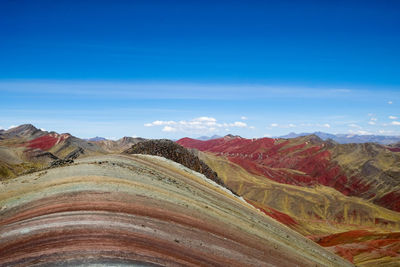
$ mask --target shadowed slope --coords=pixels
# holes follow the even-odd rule
[[[287,266],[350,266],[347,262],[264,215],[210,180],[176,163],[155,156],[136,155],[132,156],[104,156],[77,160],[75,164],[19,177],[0,185],[0,265],[21,264],[25,265],[96,264],[110,265],[114,264],[129,265],[137,264],[187,266],[268,266],[272,265]]]

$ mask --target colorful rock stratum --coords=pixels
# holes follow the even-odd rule
[[[146,155],[105,155],[82,158],[70,164],[44,170],[0,182],[0,266],[80,266],[84,265],[127,266],[323,266],[351,266],[350,263],[269,217],[229,191],[204,176],[181,165],[161,157]],[[334,244],[341,236],[323,241],[328,244]]]
[[[304,235],[337,254],[360,266],[400,266],[400,154],[395,148],[371,143],[359,144],[340,144],[330,141],[324,142],[315,135],[290,139],[273,139],[269,138],[251,139],[232,136],[206,141],[184,138],[176,142],[186,147],[201,150],[197,154],[204,162],[216,172],[226,186],[271,217]]]

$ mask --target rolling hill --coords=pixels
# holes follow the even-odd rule
[[[352,266],[348,262],[265,215],[243,200],[207,178],[179,164],[161,157],[145,155],[107,155],[82,158],[69,165],[21,176],[0,184],[0,265],[57,265],[184,266]]]
[[[300,133],[298,134],[293,132],[286,135],[280,136],[277,138],[283,138],[285,139],[294,138],[311,135],[313,134],[317,136],[326,141],[326,140],[330,139],[336,142],[341,144],[356,143],[376,143],[386,145],[388,145],[400,142],[400,136],[375,135],[369,134],[370,135],[347,134],[331,134],[323,132],[305,133]]]

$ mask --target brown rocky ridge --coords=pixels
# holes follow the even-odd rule
[[[208,178],[221,185],[224,185],[223,181],[219,178],[216,172],[214,171],[195,155],[187,149],[180,145],[170,140],[166,139],[160,139],[156,140],[149,140],[137,143],[123,153],[132,154],[142,154],[153,155],[163,157],[171,160],[175,162],[179,163],[188,168],[204,175]]]

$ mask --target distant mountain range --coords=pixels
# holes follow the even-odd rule
[[[354,143],[377,143],[386,145],[400,142],[400,136],[394,136],[372,135],[366,135],[344,134],[331,134],[323,132],[305,133],[300,133],[298,134],[293,132],[286,135],[280,136],[278,137],[287,139],[294,138],[311,135],[313,134],[319,137],[324,140],[330,139],[336,142],[341,144]]]
[[[33,171],[45,168],[61,162],[72,161],[77,158],[112,153],[120,153],[135,144],[146,139],[140,138],[124,137],[118,140],[108,140],[101,137],[97,137],[89,139],[83,139],[73,136],[68,133],[57,133],[53,131],[50,132],[39,129],[30,124],[25,124],[6,130],[0,131],[0,179],[14,177],[24,173]]]
[[[85,139],[86,141],[90,141],[94,142],[99,141],[103,141],[108,140],[106,138],[97,136],[96,137]]]
[[[216,135],[212,135],[214,136],[202,136],[195,139],[205,141],[209,140],[221,138],[223,136]]]

